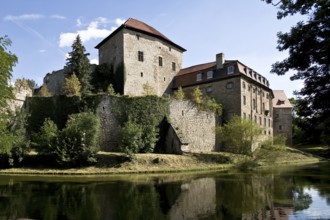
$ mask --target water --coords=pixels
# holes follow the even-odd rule
[[[0,219],[80,219],[130,219],[153,219],[157,220],[166,219],[299,219],[330,219],[330,190],[329,163],[300,167],[289,167],[271,170],[262,170],[246,173],[232,171],[208,173],[153,175],[137,175],[93,177],[58,177],[0,176]]]

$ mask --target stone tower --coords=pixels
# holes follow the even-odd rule
[[[185,49],[173,42],[154,28],[140,21],[130,18],[95,47],[99,50],[99,64],[106,63],[113,66],[116,78],[121,78],[120,85],[123,95],[137,96],[146,95],[146,88],[152,91],[152,94],[161,96],[165,93],[171,93],[172,81],[175,75],[180,71],[182,64],[182,55]]]

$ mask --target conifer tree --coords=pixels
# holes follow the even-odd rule
[[[85,54],[86,50],[84,46],[83,46],[79,35],[77,35],[76,39],[73,43],[72,46],[72,50],[73,51],[69,52],[69,56],[67,59],[66,68],[65,66],[66,72],[69,76],[73,74],[74,73],[76,74],[81,84],[81,93],[84,95],[90,93],[92,89],[92,87],[90,83],[91,79],[91,75],[90,64],[89,59],[86,57],[90,54],[86,53]]]

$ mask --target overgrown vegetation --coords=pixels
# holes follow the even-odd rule
[[[251,154],[253,150],[253,145],[262,133],[261,127],[252,121],[243,119],[238,116],[234,116],[228,123],[220,127],[216,127],[216,132],[218,140],[221,140],[222,146],[224,151],[241,154]]]
[[[73,73],[71,76],[65,79],[65,82],[63,86],[64,94],[70,96],[79,96],[81,93],[81,84],[77,76]]]
[[[116,98],[114,103],[115,113],[116,117],[119,122],[121,126],[121,136],[120,145],[124,152],[126,152],[131,159],[134,153],[144,153],[153,152],[155,148],[158,139],[159,133],[159,127],[164,118],[169,114],[169,105],[167,100],[163,98],[155,96],[137,97],[124,97]],[[126,111],[122,111],[123,108]]]
[[[69,116],[69,119],[64,129],[59,131],[55,123],[49,119],[45,120],[35,140],[34,145],[40,154],[48,156],[55,161],[59,165],[67,167],[78,166],[83,166],[95,163],[97,158],[95,156],[99,148],[100,122],[97,116],[90,112],[82,112],[84,113],[73,114]]]

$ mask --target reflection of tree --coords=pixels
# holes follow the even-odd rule
[[[296,186],[296,187],[293,192],[293,202],[295,211],[299,211],[310,208],[309,207],[311,203],[312,205],[312,198],[308,193],[304,193],[304,188],[300,186]]]

